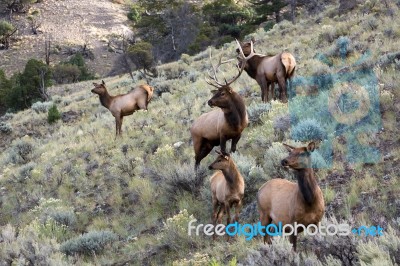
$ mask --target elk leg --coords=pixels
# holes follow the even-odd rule
[[[268,100],[268,88],[267,79],[266,81],[265,77],[261,77],[263,78],[256,79],[256,80],[259,85],[261,89],[261,98],[263,102],[269,101]]]
[[[209,154],[213,148],[213,144],[209,143],[207,139],[203,139],[199,142],[201,143],[194,143],[195,151],[195,170],[197,170],[201,160]]]
[[[260,216],[260,221],[262,226],[265,227],[271,223],[271,219],[267,214],[261,213]],[[267,244],[271,244],[272,243],[270,235],[267,234],[267,230],[265,228],[265,236],[263,237],[264,241],[264,244],[269,243]]]
[[[223,204],[221,205],[220,206],[217,216],[217,222],[218,224],[222,224],[222,219],[225,213],[225,208]]]
[[[285,103],[287,102],[286,87],[286,80],[282,77],[283,78],[278,78],[278,82],[280,90],[280,93],[281,97],[280,97],[282,102]]]
[[[226,149],[226,144],[227,140],[225,136],[223,135],[221,135],[220,138],[220,145],[221,151],[223,154],[227,154]],[[232,150],[232,147],[231,148]]]
[[[236,148],[237,144],[241,137],[241,135],[238,136],[232,139],[231,148],[231,152],[235,152],[236,150]]]
[[[214,200],[213,198],[213,211],[212,220],[214,225],[216,224],[218,217],[219,209],[219,205],[217,200],[216,199]]]
[[[229,203],[225,203],[224,206],[225,204],[225,209],[227,216],[227,224],[228,226],[231,222],[230,210],[230,206]]]
[[[115,139],[119,134],[119,128],[120,120],[121,118],[119,114],[115,116],[116,128],[116,134]]]
[[[296,252],[297,240],[297,235],[292,234],[292,235],[289,236],[289,240],[291,244],[292,242],[294,252]]]
[[[120,118],[119,127],[118,131],[119,129],[119,135],[121,135],[122,131],[123,116],[121,114]]]
[[[239,221],[239,217],[240,211],[242,207],[242,202],[241,200],[237,202],[235,208],[235,222],[238,222]]]
[[[275,83],[273,82],[269,83],[271,84],[271,90],[273,99],[276,100],[275,85]]]
[[[214,198],[213,199],[213,212],[212,219],[214,227],[215,228],[217,222],[219,210],[218,206],[219,207],[218,201]],[[215,240],[216,235],[214,231],[213,240]]]

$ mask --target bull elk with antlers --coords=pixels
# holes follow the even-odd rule
[[[269,101],[269,91],[270,85],[272,94],[275,98],[274,86],[276,81],[279,86],[280,101],[287,102],[287,81],[294,75],[296,64],[294,56],[287,52],[283,52],[274,56],[268,56],[260,54],[255,54],[252,58],[247,61],[244,69],[251,78],[255,79],[261,88],[261,95],[262,101],[267,102]],[[253,48],[254,38],[249,42],[238,43],[239,47],[236,51],[239,54],[244,53],[246,56],[255,52]],[[239,64],[242,64],[242,61],[239,57]]]
[[[316,225],[320,222],[324,213],[325,206],[322,192],[314,175],[314,171],[311,167],[311,153],[315,148],[315,143],[311,142],[305,147],[301,147],[297,148],[284,144],[290,153],[289,156],[281,161],[282,166],[290,168],[294,170],[297,183],[282,179],[273,179],[265,183],[259,190],[257,196],[257,200],[260,217],[261,225],[266,226],[273,223],[277,225],[280,221],[284,225],[298,223],[306,227],[311,224]],[[294,252],[296,248],[297,235],[293,234],[290,237],[290,241],[293,245]],[[269,235],[265,233],[264,242],[270,244],[271,240]],[[301,232],[303,229],[300,225],[297,232]]]
[[[93,93],[98,94],[101,104],[109,110],[115,118],[116,128],[116,136],[121,134],[122,130],[121,129],[122,127],[123,117],[133,114],[136,111],[140,109],[147,110],[148,104],[152,98],[154,88],[146,84],[137,86],[134,90],[126,94],[111,96],[107,91],[104,80],[101,84],[93,83],[95,88],[90,91]]]
[[[237,67],[239,73],[229,81],[225,79],[225,83],[218,81],[217,76],[218,67],[232,60],[224,61],[220,58],[217,67],[212,66],[213,74],[209,73],[209,76],[213,81],[206,79],[206,83],[218,89],[213,91],[214,95],[208,102],[209,107],[219,107],[219,108],[203,114],[195,120],[190,130],[193,142],[195,154],[195,168],[197,169],[201,160],[209,154],[214,146],[220,145],[222,154],[227,154],[226,149],[226,142],[232,139],[231,148],[231,152],[235,152],[237,144],[241,136],[242,131],[247,127],[248,123],[247,113],[244,101],[242,97],[229,86],[240,76],[243,71],[245,63],[241,68]],[[242,53],[242,59],[244,62],[253,56],[253,52],[246,57]],[[211,61],[211,52],[210,59]]]

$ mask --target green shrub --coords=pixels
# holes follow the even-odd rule
[[[53,77],[56,82],[56,83],[60,84],[71,83],[79,81],[82,74],[80,69],[79,66],[68,63],[64,64],[59,64],[53,67]]]
[[[133,4],[132,4],[127,15],[128,19],[134,22],[134,23],[138,23],[140,21],[141,17],[142,11],[139,5]]]
[[[58,110],[56,105],[52,105],[52,106],[48,111],[48,116],[47,120],[50,124],[54,123],[61,118],[61,116]]]
[[[251,103],[249,107],[247,107],[248,118],[250,123],[253,125],[260,124],[262,115],[266,113],[271,109],[271,105],[269,103],[257,102],[255,101]]]
[[[272,245],[262,245],[256,250],[250,250],[247,256],[242,263],[242,265],[308,265],[306,264],[301,264],[301,259],[300,254],[292,251],[292,246],[289,242],[287,238],[279,237],[272,237]]]
[[[99,254],[105,248],[107,244],[111,244],[113,242],[117,240],[117,235],[112,232],[108,231],[92,231],[90,232],[64,242],[60,247],[60,251],[68,255],[80,254],[87,255],[92,255]]]
[[[14,115],[13,113],[8,113],[8,112],[6,113],[2,116],[0,117],[0,121],[6,121],[11,119],[15,116]]]
[[[16,176],[16,180],[19,180],[17,181],[22,182],[27,179],[31,178],[31,174],[32,170],[36,167],[36,164],[32,162],[30,162],[20,167],[19,170],[18,176]]]
[[[284,168],[281,165],[281,160],[288,156],[288,153],[286,149],[282,144],[277,142],[273,142],[271,146],[267,150],[264,155],[264,161],[263,168],[264,166],[264,171],[269,178],[267,179],[280,177],[281,178],[290,178],[292,174]]]
[[[47,102],[42,102],[38,101],[40,102],[36,102],[30,107],[37,113],[43,113],[48,112],[48,110],[55,104],[51,101]]]
[[[11,134],[13,130],[12,126],[11,125],[11,124],[3,122],[0,122],[0,132],[6,134]]]
[[[324,130],[318,121],[314,119],[306,119],[299,122],[293,127],[291,131],[291,135],[294,140],[301,141],[306,142],[304,141],[318,140],[322,140],[326,138],[326,134]]]
[[[11,144],[11,148],[10,148],[7,161],[13,164],[23,164],[29,162],[32,158],[32,154],[34,150],[34,147],[30,141],[28,141],[21,139],[17,140]]]
[[[41,198],[38,206],[34,208],[31,212],[34,216],[38,217],[41,223],[44,224],[49,220],[53,220],[60,225],[64,225],[70,227],[75,225],[77,220],[74,212],[73,208],[65,206],[61,200],[52,198],[46,199]]]

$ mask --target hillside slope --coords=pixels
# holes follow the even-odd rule
[[[297,253],[293,253],[287,239],[276,237],[271,246],[263,245],[260,236],[248,241],[241,235],[227,242],[222,237],[214,241],[206,235],[188,236],[188,222],[195,218],[198,224],[210,223],[211,209],[211,196],[208,177],[213,173],[206,168],[215,157],[213,153],[203,160],[197,177],[205,180],[202,186],[195,188],[194,155],[189,128],[195,118],[211,109],[206,103],[213,93],[203,78],[210,66],[209,50],[159,67],[159,77],[151,81],[157,92],[147,111],[140,111],[124,119],[122,138],[114,139],[114,119],[91,92],[92,84],[88,82],[52,88],[53,101],[61,112],[74,111],[76,115],[75,120],[48,125],[46,112],[32,109],[0,118],[14,130],[1,135],[1,147],[5,147],[0,158],[0,263],[64,265],[352,265],[384,265],[399,264],[400,226],[399,132],[400,103],[398,50],[400,46],[399,7],[390,3],[391,17],[385,4],[378,3],[370,7],[367,3],[351,13],[338,15],[337,5],[328,6],[324,12],[314,17],[301,13],[296,26],[285,20],[267,32],[260,30],[251,35],[258,40],[256,51],[262,53],[276,53],[286,50],[294,54],[298,63],[288,105],[273,100],[269,105],[261,103],[259,86],[244,73],[232,86],[244,97],[251,122],[238,144],[238,151],[233,157],[245,179],[246,187],[241,223],[253,223],[259,220],[254,200],[258,189],[265,181],[278,177],[293,179],[292,173],[281,167],[280,162],[287,154],[282,142],[298,147],[319,135],[322,139],[313,158],[317,178],[324,195],[326,210],[323,223],[348,223],[353,227],[374,225],[384,227],[384,236],[299,236]],[[135,83],[127,76],[104,79],[112,95],[128,91],[136,84],[144,82],[137,73]],[[338,122],[329,106],[331,98],[336,99],[342,114],[351,114],[366,106],[368,111],[355,121]],[[221,55],[226,59],[236,57],[236,43],[229,43],[220,50],[212,49],[214,61]],[[347,83],[357,91],[346,96],[337,95]],[[225,65],[225,77],[233,76],[236,70],[233,65]],[[295,140],[307,135],[303,143]],[[310,127],[301,126],[303,122],[311,123]]]

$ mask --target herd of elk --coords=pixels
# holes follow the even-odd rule
[[[295,71],[296,63],[294,56],[287,52],[283,52],[274,56],[268,56],[260,54],[254,54],[251,59],[247,60],[244,70],[251,78],[255,79],[261,88],[261,95],[262,101],[267,102],[269,101],[269,88],[271,85],[271,92],[273,97],[275,98],[274,86],[276,81],[279,86],[280,101],[287,102],[287,80],[293,76]],[[238,54],[244,53],[245,56],[254,53],[253,45],[255,41],[253,39],[249,42],[238,43],[239,48],[236,50]],[[239,56],[239,64],[240,66],[243,62]]]
[[[208,102],[209,107],[219,107],[219,108],[203,114],[194,121],[190,130],[194,147],[195,155],[195,168],[197,169],[201,160],[209,154],[214,146],[220,145],[222,154],[227,154],[226,149],[226,142],[232,139],[231,148],[231,152],[235,152],[237,143],[241,137],[241,133],[248,126],[248,118],[245,104],[243,98],[229,86],[242,74],[244,68],[245,62],[253,56],[253,52],[246,56],[242,52],[242,59],[243,63],[241,68],[238,68],[238,74],[229,81],[225,80],[225,84],[217,80],[217,71],[220,66],[229,61],[224,61],[220,58],[217,66],[213,67],[213,76],[209,72],[209,76],[214,82],[206,79],[206,83],[218,89],[213,91],[214,95]]]
[[[147,110],[148,104],[152,98],[154,88],[146,84],[137,86],[134,90],[126,94],[111,96],[107,91],[104,80],[101,84],[93,83],[95,88],[90,91],[93,93],[98,94],[101,104],[109,110],[115,118],[116,128],[116,136],[121,135],[121,131],[123,119],[124,116],[127,116],[132,114],[136,111],[140,109]]]
[[[275,95],[274,90],[275,81],[279,84],[280,92],[280,98],[283,102],[287,102],[286,81],[293,76],[296,65],[294,57],[289,53],[283,53],[273,56],[266,56],[254,53],[253,40],[249,42],[243,43],[237,42],[238,46],[237,50],[239,62],[237,66],[238,74],[229,81],[220,82],[217,78],[217,73],[220,66],[230,61],[224,61],[220,58],[217,67],[212,66],[213,73],[208,73],[210,80],[206,79],[206,83],[218,89],[213,91],[213,96],[208,102],[208,106],[219,108],[203,114],[194,121],[190,129],[195,153],[195,169],[197,169],[202,159],[206,157],[215,146],[220,146],[217,159],[209,166],[209,170],[217,170],[210,178],[213,211],[212,216],[213,224],[221,223],[223,216],[227,214],[227,224],[231,223],[230,211],[235,206],[235,213],[234,222],[238,221],[244,195],[245,182],[236,165],[230,155],[226,150],[226,141],[232,140],[230,152],[235,152],[237,143],[241,137],[242,131],[248,126],[248,120],[245,102],[241,96],[229,86],[238,79],[244,70],[257,81],[261,88],[263,102],[269,102],[269,87],[272,86],[272,94]],[[262,185],[257,194],[257,202],[261,224],[267,226],[272,223],[276,224],[280,222],[284,225],[297,223],[305,226],[318,224],[323,216],[325,207],[322,193],[317,183],[311,164],[311,153],[315,148],[315,143],[311,142],[305,147],[297,148],[284,144],[290,155],[281,161],[282,166],[292,168],[297,179],[297,183],[277,178],[269,181]],[[123,95],[112,96],[108,94],[104,81],[100,84],[92,83],[95,87],[92,92],[98,94],[102,105],[110,110],[116,121],[116,135],[120,135],[123,116],[127,116],[140,109],[147,110],[147,106],[153,95],[153,88],[148,85],[140,85],[131,92]],[[292,234],[289,238],[295,252],[296,250],[297,235]],[[265,234],[264,243],[271,243],[271,237]]]
[[[272,223],[276,224],[281,221],[282,225],[295,223],[304,225],[306,227],[311,224],[317,225],[320,222],[325,210],[323,195],[319,187],[312,168],[311,167],[311,153],[315,148],[315,143],[311,142],[305,147],[294,148],[294,147],[284,144],[289,152],[289,156],[281,161],[282,166],[290,168],[294,170],[297,183],[291,182],[287,180],[278,178],[269,180],[259,190],[257,196],[257,202],[260,215],[261,225],[266,226]],[[293,245],[294,252],[296,250],[296,245],[297,235],[293,234],[290,237],[290,241]],[[265,243],[272,243],[269,235],[265,233],[264,240]],[[302,227],[299,227],[298,233],[302,231]]]
[[[218,170],[210,177],[210,181],[212,196],[213,213],[212,216],[213,223],[215,226],[217,222],[221,225],[223,216],[226,212],[227,218],[227,225],[231,223],[230,215],[230,211],[235,205],[235,215],[234,222],[238,221],[243,199],[245,185],[244,180],[236,165],[230,156],[217,151],[218,155],[217,159],[209,166],[209,170]]]

